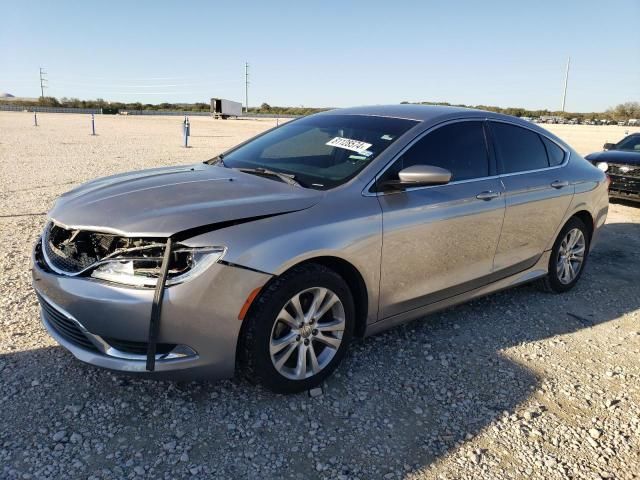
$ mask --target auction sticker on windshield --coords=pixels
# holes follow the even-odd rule
[[[362,154],[368,151],[368,148],[372,146],[372,144],[356,140],[340,137],[335,137],[325,144],[326,145],[345,149],[356,152]]]

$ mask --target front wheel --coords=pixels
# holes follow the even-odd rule
[[[575,217],[569,220],[558,235],[551,252],[548,275],[541,282],[541,287],[546,291],[558,293],[566,292],[575,286],[582,274],[589,250],[590,235],[584,223],[579,219]]]
[[[241,359],[250,378],[279,393],[292,393],[307,390],[319,385],[335,370],[345,353],[353,333],[355,318],[354,302],[347,284],[337,273],[321,265],[309,264],[294,268],[269,284],[255,302],[247,316],[242,338]]]

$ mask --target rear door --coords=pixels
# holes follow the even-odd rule
[[[506,199],[506,210],[504,222],[494,261],[494,271],[510,267],[524,270],[534,265],[552,239],[565,215],[573,196],[574,190],[565,167],[569,154],[559,145],[549,138],[529,129],[504,122],[490,121],[489,124],[501,180],[504,186]]]
[[[483,121],[459,121],[436,128],[411,145],[379,178],[379,183],[388,179],[397,179],[400,170],[416,164],[433,165],[445,168],[452,172],[452,181],[445,185],[410,188],[406,190],[381,192],[378,196],[383,212],[383,238],[380,299],[381,317],[389,317],[474,289],[490,281],[494,254],[500,234],[505,208],[502,186],[490,162]]]

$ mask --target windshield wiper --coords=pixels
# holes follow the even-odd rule
[[[255,168],[238,168],[237,170],[245,173],[261,175],[262,176],[268,176],[275,177],[287,184],[302,187],[302,184],[298,181],[296,179],[295,175],[291,174],[287,174],[267,169],[260,167]]]

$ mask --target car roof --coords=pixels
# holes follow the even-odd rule
[[[450,120],[469,118],[481,118],[506,121],[530,129],[553,139],[558,143],[570,148],[565,142],[549,131],[532,122],[513,116],[472,108],[435,105],[403,104],[395,104],[391,105],[385,105],[365,106],[335,109],[322,112],[315,115],[365,115],[412,120],[421,122],[422,128],[428,128],[433,125]]]
[[[340,115],[367,115],[414,120],[423,122],[428,121],[443,120],[449,118],[453,118],[476,117],[481,116],[486,118],[503,119],[507,119],[513,122],[530,124],[529,122],[523,121],[515,117],[483,110],[471,108],[435,105],[401,104],[395,104],[391,105],[386,105],[364,106],[334,109],[323,112],[321,114]]]

